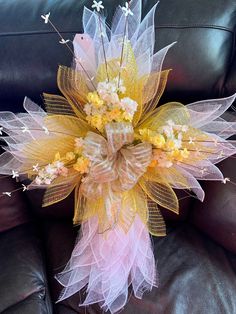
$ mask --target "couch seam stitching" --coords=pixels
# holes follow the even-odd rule
[[[225,31],[227,31],[233,33],[233,29],[227,28],[227,27],[208,24],[197,24],[185,25],[169,24],[163,25],[157,25],[156,24],[155,29],[160,28],[168,28],[185,29],[183,28],[189,29],[200,28],[206,29],[204,28],[215,29]]]
[[[212,29],[226,31],[231,33],[235,33],[234,32],[232,29],[225,27],[214,25],[204,25],[200,24],[184,25],[167,24],[165,25],[157,25],[156,24],[155,29],[166,28],[185,29],[207,29],[205,28]],[[56,32],[54,31],[24,31],[20,32],[5,32],[0,33],[0,37],[5,37],[31,35],[39,35],[56,34]],[[70,30],[66,31],[60,31],[60,33],[65,34],[71,33],[73,34],[78,32],[78,30]]]

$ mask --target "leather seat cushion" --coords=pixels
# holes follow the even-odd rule
[[[9,314],[17,313],[32,314],[48,314],[52,313],[51,305],[47,288],[47,283],[44,265],[44,259],[41,248],[42,249],[36,229],[34,225],[25,224],[4,232],[0,233],[0,313]]]

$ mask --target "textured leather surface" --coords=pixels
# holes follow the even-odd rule
[[[0,232],[5,231],[12,228],[16,226],[30,221],[31,217],[29,209],[27,205],[26,198],[21,191],[14,193],[14,197],[0,197]],[[8,191],[12,191],[20,187],[13,179],[9,178],[5,178],[2,176],[0,176],[0,193]]]
[[[41,250],[41,244],[39,241],[37,232],[34,230],[36,226],[25,224],[4,232],[0,233],[0,313],[13,314],[11,313],[26,314],[48,314],[52,313],[49,293],[47,290],[47,281],[43,261],[44,259]]]
[[[172,0],[160,1],[156,15],[157,37],[156,48],[160,48],[174,41],[179,41],[171,50],[166,59],[165,66],[173,69],[168,84],[167,91],[163,100],[178,100],[186,103],[193,100],[198,100],[208,97],[215,97],[221,95],[224,91],[225,82],[232,62],[232,56],[234,45],[234,29],[236,17],[236,4],[234,0],[216,0],[213,5],[212,0],[203,0],[195,2],[183,0],[176,1]],[[1,16],[1,25],[0,36],[1,40],[0,53],[0,93],[1,109],[6,108],[16,111],[22,110],[22,102],[25,95],[30,97],[39,102],[41,92],[58,92],[56,86],[56,72],[59,64],[71,65],[71,56],[64,46],[58,43],[58,38],[47,24],[43,23],[39,15],[51,11],[51,18],[66,38],[73,39],[75,32],[82,32],[81,18],[83,5],[91,6],[92,1],[62,0],[47,1],[43,0],[24,0],[18,1],[12,0],[6,1],[0,0]],[[121,1],[115,0],[104,1],[109,21],[116,6]],[[144,1],[144,13],[148,10],[156,1]]]
[[[184,103],[201,99],[218,97],[223,94],[227,74],[231,66],[234,50],[234,33],[236,13],[236,5],[235,1],[226,1],[222,0],[218,1],[190,1],[182,0],[178,1],[170,0],[160,2],[156,20],[157,22],[157,49],[173,41],[177,41],[177,43],[167,57],[165,66],[174,70],[171,73],[164,99],[169,100],[175,99]],[[146,1],[150,7],[153,1]]]
[[[226,93],[230,95],[231,94],[235,93],[236,79],[236,55],[235,55],[231,66],[230,67],[228,74],[227,83],[226,81],[225,89]],[[236,46],[235,44],[234,51],[236,51]]]
[[[198,228],[206,233],[223,246],[236,254],[236,188],[235,184],[229,184],[231,183],[224,184],[217,182],[208,182],[203,186],[206,193],[206,197],[204,203],[197,202],[195,203],[194,210],[192,210],[190,219]],[[230,158],[220,164],[220,168],[224,175],[233,182],[236,182],[236,172],[235,159]]]
[[[193,226],[184,224],[175,225],[175,228],[169,228],[168,236],[154,240],[154,249],[157,262],[157,268],[160,274],[159,283],[159,289],[155,289],[150,293],[146,294],[143,300],[138,300],[133,297],[131,297],[127,306],[121,314],[129,314],[133,313],[138,314],[207,314],[230,314],[236,313],[236,302],[235,298],[236,290],[235,272],[231,264],[228,259],[224,250],[210,240],[200,234]],[[53,221],[44,225],[45,241],[49,261],[48,265],[50,269],[51,286],[53,287],[53,297],[55,301],[61,288],[52,276],[62,270],[70,255],[72,248],[72,242],[75,241],[76,233],[71,229],[71,224]],[[78,308],[78,304],[83,297],[83,292],[70,298],[55,306],[55,313],[63,314],[66,313],[100,314],[101,312],[96,305],[84,308]]]

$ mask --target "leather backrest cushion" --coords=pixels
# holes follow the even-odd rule
[[[161,101],[172,100],[187,102],[224,95],[226,81],[232,61],[232,56],[234,44],[234,29],[236,21],[236,5],[235,0],[203,0],[195,1],[177,0],[160,0],[156,15],[156,50],[176,40],[177,44],[171,49],[166,59],[165,67],[174,69],[171,73],[164,99]],[[40,16],[51,11],[51,18],[65,38],[73,39],[74,34],[82,31],[81,18],[84,4],[91,8],[92,1],[64,0],[23,0],[19,1],[13,0],[0,0],[0,86],[0,108],[9,110],[21,111],[23,98],[26,95],[36,101],[41,102],[40,95],[44,92],[57,93],[56,80],[57,68],[59,64],[70,65],[72,59],[68,49],[58,43],[59,39],[48,24],[44,24]],[[109,22],[117,5],[125,1],[115,0],[104,0],[105,10]],[[144,14],[157,2],[152,0],[143,0]],[[230,89],[236,89],[236,85]]]
[[[236,198],[235,187],[236,177],[235,156],[220,163],[219,166],[225,177],[230,178],[232,183],[223,184],[220,182],[204,182],[208,184],[202,184],[206,193],[205,201],[202,203],[196,202],[192,209],[190,217],[190,221],[200,229],[210,236],[224,247],[236,254]]]
[[[0,232],[5,231],[30,221],[31,219],[31,213],[28,211],[27,200],[25,196],[22,191],[17,191],[10,197],[6,195],[1,195],[0,198]],[[5,176],[0,176],[0,194],[3,192],[7,192],[19,189],[20,185],[17,184],[13,179],[4,177]]]
[[[232,94],[236,92],[235,88],[236,86],[236,55],[235,53],[234,59],[230,68],[228,74],[226,82],[225,89],[227,94]],[[236,52],[236,45],[234,51]]]

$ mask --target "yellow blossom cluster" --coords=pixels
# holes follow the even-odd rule
[[[81,173],[81,174],[88,173],[89,169],[90,163],[89,159],[83,156],[83,139],[79,138],[78,137],[75,141],[75,143],[74,150],[66,153],[65,156],[60,156],[60,154],[58,153],[56,153],[55,158],[55,160],[60,161],[64,163],[66,167],[73,167],[74,169],[75,170]]]
[[[169,168],[176,162],[181,162],[185,159],[189,157],[189,153],[188,149],[182,146],[182,133],[179,129],[179,127],[175,129],[174,126],[167,126],[162,128],[160,132],[154,131],[147,128],[140,129],[136,137],[143,142],[147,142],[153,145],[153,157],[152,161],[148,167],[156,167],[156,166]]]
[[[143,142],[147,142],[151,144],[157,148],[164,148],[165,144],[166,146],[166,141],[164,136],[161,134],[146,128],[142,129],[140,129],[139,132],[140,136],[139,137]]]
[[[107,81],[98,83],[97,90],[93,92],[88,93],[87,98],[88,103],[84,105],[84,110],[86,114],[86,119],[90,125],[102,132],[104,131],[105,125],[111,122],[132,122],[134,114],[137,109],[138,104],[135,101],[128,97],[122,97],[126,90],[121,79],[115,78],[109,82]]]
[[[89,168],[90,164],[90,162],[87,157],[82,156],[78,158],[77,158],[76,162],[73,166],[74,169],[82,174],[87,173],[88,173]]]
[[[104,130],[105,125],[111,122],[132,122],[132,117],[128,115],[120,109],[119,108],[115,108],[110,111],[108,111],[103,114],[96,114],[91,116],[87,116],[86,119],[90,125],[94,127],[100,131],[101,132],[105,131]]]
[[[88,102],[93,104],[96,108],[100,108],[104,103],[104,102],[100,97],[97,92],[90,92],[89,94],[88,92],[87,98]]]

